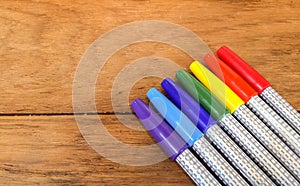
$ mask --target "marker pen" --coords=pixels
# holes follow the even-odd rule
[[[297,185],[299,184],[295,178],[269,153],[259,141],[255,138],[235,119],[221,102],[202,84],[195,78],[190,74],[184,70],[180,70],[176,73],[176,77],[187,92],[199,103],[209,112],[214,119],[216,119],[221,128],[225,130],[228,135],[243,149],[246,153],[274,182],[279,185]]]
[[[300,157],[300,135],[287,123],[267,104],[258,96],[258,92],[255,91],[243,78],[227,65],[213,54],[207,54],[204,58],[204,60],[209,67],[215,74],[220,79],[226,83],[245,103],[267,126]]]
[[[224,104],[229,108],[229,110],[232,114],[234,116],[264,145],[279,161],[295,175],[298,180],[300,180],[300,164],[300,160],[294,152],[282,141],[245,105],[242,99],[240,98],[226,85],[211,72],[201,64],[198,62],[193,62],[190,66],[191,70],[202,83]],[[217,87],[219,91],[215,91]]]
[[[248,185],[247,183],[232,167],[204,137],[202,137],[203,135],[197,128],[177,107],[155,88],[151,88],[147,93],[147,96],[153,105],[183,139],[198,155],[215,174],[222,180],[223,184],[228,185]]]
[[[269,105],[271,105],[274,110],[282,116],[300,135],[300,114],[284,99],[272,88],[270,83],[260,74],[235,53],[227,47],[223,45],[217,52],[218,56],[227,64],[234,70],[239,74],[250,84]]]
[[[146,105],[143,101],[139,99],[135,99],[131,104],[133,110],[144,125],[148,131],[159,144],[161,147],[172,160],[175,160],[197,185],[220,185],[218,182],[211,174],[199,161],[192,153],[188,148],[186,144],[170,126],[156,113]]]
[[[225,132],[218,126],[216,121],[209,115],[205,109],[177,84],[169,78],[167,78],[162,81],[161,85],[170,98],[177,107],[185,114],[186,114],[193,123],[196,124],[198,129],[202,132],[209,142],[213,144],[213,146],[217,148],[238,171],[253,185],[275,185],[265,173],[245,154]]]

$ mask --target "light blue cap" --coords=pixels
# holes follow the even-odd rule
[[[147,96],[151,102],[158,111],[165,119],[190,147],[200,138],[204,135],[203,134],[184,113],[179,110],[174,104],[155,88],[151,88],[147,93]]]

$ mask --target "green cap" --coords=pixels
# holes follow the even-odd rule
[[[226,109],[226,106],[221,103],[210,91],[195,78],[185,70],[182,69],[178,71],[177,70],[176,77],[185,90],[199,103],[212,115],[212,117],[218,121],[224,117],[225,115],[230,113],[228,109]]]

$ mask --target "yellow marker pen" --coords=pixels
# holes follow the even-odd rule
[[[238,108],[245,103],[244,102],[244,101],[238,96],[225,84],[219,79],[211,72],[205,67],[201,64],[199,62],[195,61],[190,66],[190,68],[196,77],[214,94],[230,111],[232,113]]]

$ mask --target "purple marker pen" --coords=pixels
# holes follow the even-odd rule
[[[156,113],[146,105],[141,99],[136,99],[131,103],[131,107],[141,121],[149,132],[171,159],[176,161],[197,185],[201,185],[205,186],[212,185],[210,186],[216,185],[220,185],[218,182],[211,174],[199,161],[191,152],[186,144],[170,126]]]

